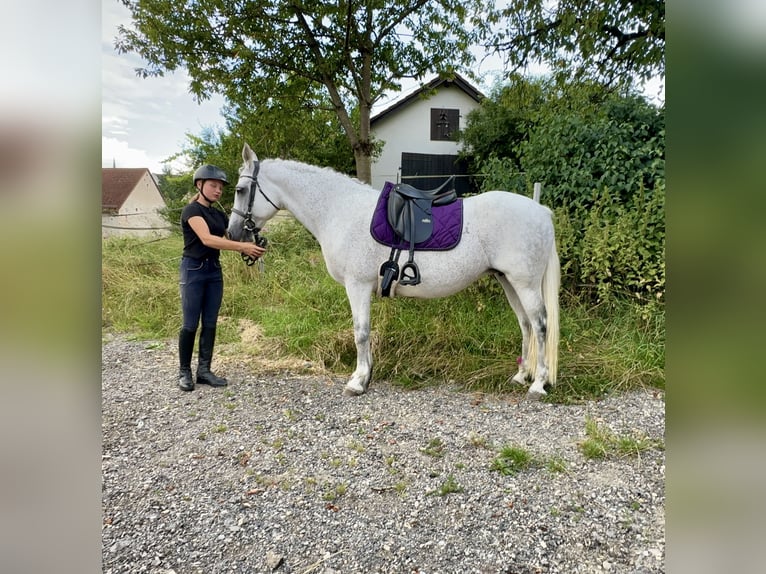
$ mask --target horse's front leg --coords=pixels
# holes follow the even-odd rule
[[[346,290],[352,313],[354,332],[354,336],[357,352],[357,361],[356,368],[344,390],[344,396],[356,396],[365,393],[371,380],[372,358],[370,344],[370,323],[371,291],[367,286],[355,284],[346,284]]]

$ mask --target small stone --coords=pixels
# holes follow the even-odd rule
[[[110,553],[115,553],[131,545],[132,541],[128,539],[120,539],[113,544],[110,548]]]
[[[284,559],[284,557],[270,550],[266,554],[266,564],[269,569],[273,571],[278,568]]]

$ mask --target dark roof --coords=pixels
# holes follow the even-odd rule
[[[397,110],[407,105],[413,100],[421,96],[422,94],[443,86],[449,87],[453,85],[463,91],[477,102],[479,102],[486,97],[484,95],[459,74],[455,73],[453,77],[449,78],[436,77],[427,84],[385,109],[371,118],[371,124],[379,120]]]
[[[102,168],[102,212],[109,211],[118,211],[145,173],[149,172],[148,168]]]

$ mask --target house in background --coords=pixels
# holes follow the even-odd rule
[[[458,159],[460,144],[454,140],[454,133],[463,127],[467,114],[478,107],[484,95],[457,73],[452,79],[437,78],[375,115],[371,119],[371,131],[375,139],[384,142],[382,154],[372,164],[371,185],[377,189],[382,189],[386,181],[397,182],[403,181],[422,189],[436,188],[451,175],[465,175],[467,169]],[[468,177],[457,177],[456,188],[460,195],[469,191]]]
[[[141,237],[163,237],[170,234],[170,228],[167,222],[158,211],[166,206],[154,177],[147,168],[102,168],[102,237],[124,236]]]

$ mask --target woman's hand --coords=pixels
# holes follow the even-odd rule
[[[195,216],[188,219],[189,224],[205,246],[220,250],[224,249],[239,252],[246,256],[256,259],[264,254],[266,249],[251,242],[240,242],[217,236],[211,234],[208,226],[204,219],[200,216]]]
[[[265,253],[266,249],[255,244],[255,243],[244,242],[240,244],[240,252],[244,255],[248,256],[254,259],[257,259]]]

